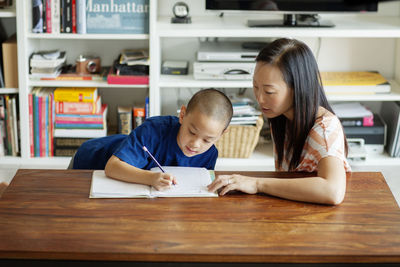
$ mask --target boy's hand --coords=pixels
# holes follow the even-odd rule
[[[160,173],[156,172],[158,173],[154,173],[154,179],[151,185],[159,191],[163,191],[170,188],[172,184],[173,185],[176,185],[177,183],[175,177],[174,178],[171,174],[165,173]]]

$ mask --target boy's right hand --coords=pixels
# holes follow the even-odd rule
[[[175,177],[174,177],[170,174],[166,173],[162,173],[156,172],[158,173],[154,173],[154,178],[152,184],[152,186],[158,190],[159,191],[163,191],[170,188],[172,184],[173,185],[176,185],[177,183]]]

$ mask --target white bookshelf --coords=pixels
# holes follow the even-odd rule
[[[211,81],[195,80],[192,74],[181,76],[160,75],[161,63],[165,59],[189,60],[191,69],[199,41],[208,38],[266,41],[279,37],[297,38],[306,42],[315,52],[321,71],[340,71],[368,69],[380,71],[391,82],[392,90],[391,94],[361,95],[328,95],[329,101],[358,101],[374,103],[388,101],[400,101],[400,8],[400,3],[396,2],[382,4],[383,10],[375,14],[336,16],[338,15],[324,15],[323,19],[330,19],[337,26],[333,28],[247,28],[246,23],[247,17],[242,14],[226,14],[221,18],[215,13],[209,13],[204,10],[204,0],[186,0],[191,9],[192,24],[170,24],[172,6],[176,0],[150,0],[150,33],[137,35],[125,34],[37,34],[31,33],[31,1],[16,0],[16,9],[0,10],[0,18],[16,17],[18,38],[19,88],[0,89],[0,93],[19,93],[20,135],[22,152],[21,157],[5,157],[0,159],[0,166],[12,164],[33,167],[63,168],[68,165],[70,158],[31,158],[29,154],[29,139],[28,96],[31,89],[36,86],[51,87],[99,87],[105,101],[113,100],[113,106],[126,100],[126,95],[149,94],[151,115],[166,115],[162,107],[166,105],[174,107],[177,103],[176,96],[180,90],[190,92],[197,89],[211,87],[232,90],[239,88],[248,88],[251,93],[252,81]],[[29,56],[33,51],[59,48],[67,50],[67,62],[71,63],[85,49],[91,52],[101,53],[102,65],[109,65],[122,48],[149,46],[150,53],[150,86],[136,85],[110,85],[103,81],[44,81],[29,78]],[[255,152],[247,159],[218,158],[216,170],[273,170],[274,164],[271,145],[257,145]],[[365,162],[352,162],[352,166],[368,166],[377,165],[388,166],[400,164],[400,159],[384,155],[369,155]],[[251,18],[257,20],[257,14]]]
[[[19,89],[17,88],[0,88],[0,95],[5,94],[17,94],[19,91]]]
[[[0,9],[0,18],[15,18],[16,16],[16,10],[14,6],[12,6],[12,7]]]

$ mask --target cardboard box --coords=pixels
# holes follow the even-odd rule
[[[17,45],[16,34],[12,35],[9,39],[2,43],[3,63],[4,82],[6,88],[18,88],[18,64],[17,49]]]

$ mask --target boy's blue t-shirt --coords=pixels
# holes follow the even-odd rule
[[[177,144],[177,136],[180,126],[179,119],[174,116],[156,116],[146,119],[142,125],[136,128],[128,135],[118,134],[90,140],[83,143],[75,154],[73,168],[76,169],[104,169],[107,162],[112,155],[114,155],[123,161],[138,168],[148,170],[157,166],[142,147],[145,145],[161,165],[166,166],[179,166],[202,167],[209,169],[214,169],[218,155],[217,148],[213,145],[204,153],[191,157],[185,156]]]

